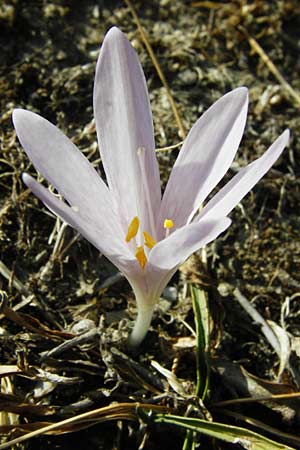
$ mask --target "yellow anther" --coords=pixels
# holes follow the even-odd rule
[[[135,255],[142,269],[144,269],[145,266],[147,262],[147,258],[143,247],[139,246],[138,245]]]
[[[173,228],[174,227],[174,223],[172,219],[165,219],[164,222],[164,228],[169,229]]]
[[[152,249],[156,243],[155,239],[146,231],[143,232],[145,245],[150,249]]]
[[[126,242],[130,242],[130,240],[136,236],[139,228],[139,219],[136,215],[132,220],[128,227],[126,238],[125,237]]]

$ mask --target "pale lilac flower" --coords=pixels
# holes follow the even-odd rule
[[[207,204],[199,213],[198,208],[229,169],[239,145],[246,121],[248,98],[246,88],[242,87],[228,93],[210,107],[195,124],[188,135],[177,158],[165,191],[161,200],[160,177],[156,158],[152,118],[144,75],[136,54],[125,35],[114,26],[107,34],[104,40],[97,65],[94,88],[94,111],[101,156],[107,180],[107,186],[91,164],[69,139],[47,120],[29,111],[18,109],[13,112],[13,121],[19,140],[36,168],[56,189],[66,199],[67,203],[60,200],[28,174],[23,174],[23,180],[36,196],[40,198],[48,208],[77,230],[124,273],[135,293],[138,309],[138,316],[130,340],[132,345],[138,345],[146,335],[152,316],[153,310],[164,288],[180,264],[196,251],[213,240],[230,225],[229,213],[268,170],[277,159],[288,142],[289,134],[288,129],[278,138],[263,156],[242,169]]]

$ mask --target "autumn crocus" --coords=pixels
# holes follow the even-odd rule
[[[23,180],[36,196],[52,211],[77,230],[124,273],[135,293],[138,309],[138,316],[130,337],[131,345],[136,346],[142,341],[150,325],[154,307],[166,285],[180,264],[196,251],[213,240],[230,225],[229,213],[268,170],[277,159],[288,142],[289,134],[288,130],[281,134],[263,156],[242,169],[199,211],[199,207],[229,169],[239,145],[246,121],[248,97],[246,87],[238,88],[226,94],[208,109],[191,129],[177,158],[164,193],[161,198],[160,176],[156,158],[152,118],[144,75],[136,54],[125,35],[114,26],[107,34],[102,45],[96,71],[94,90],[94,112],[101,157],[106,176],[106,185],[92,165],[67,137],[48,121],[32,112],[16,108],[13,114],[13,121],[19,140],[35,167],[64,198],[66,202],[60,200],[28,174],[23,174]]]

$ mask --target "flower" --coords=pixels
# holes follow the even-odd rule
[[[138,316],[129,341],[134,346],[141,342],[148,331],[154,308],[164,288],[181,263],[193,253],[213,240],[229,226],[231,222],[227,215],[268,170],[280,155],[288,141],[289,131],[284,131],[263,156],[239,171],[206,205],[199,214],[199,207],[229,169],[241,140],[246,120],[248,99],[247,88],[241,87],[226,94],[209,108],[191,129],[177,158],[162,198],[159,171],[156,157],[151,110],[144,75],[136,54],[125,35],[118,28],[112,27],[105,37],[97,64],[94,88],[94,112],[101,157],[106,175],[107,185],[100,177],[92,165],[67,137],[48,121],[32,112],[21,109],[13,110],[13,121],[20,143],[36,168],[56,189],[65,198],[66,202],[60,200],[28,174],[23,174],[23,181],[48,208],[77,230],[124,273],[135,293],[138,309]]]

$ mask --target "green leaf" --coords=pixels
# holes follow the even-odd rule
[[[196,446],[196,439],[197,433],[193,432],[194,431],[187,430],[182,450],[195,450]]]
[[[191,286],[191,293],[195,318],[196,336],[196,368],[197,378],[196,395],[204,400],[208,392],[210,376],[210,340],[209,317],[209,311],[206,293],[198,288]]]
[[[209,318],[209,313],[207,297],[206,293],[198,288],[191,286],[191,294],[195,319],[196,337],[196,370],[197,382],[195,394],[203,400],[206,396],[209,388],[210,366],[210,341]],[[195,432],[187,431],[182,450],[195,450],[196,446]]]
[[[165,423],[181,427],[192,432],[201,433],[214,438],[230,443],[240,445],[248,450],[295,450],[295,449],[280,443],[271,440],[255,432],[242,428],[225,424],[213,422],[209,422],[201,419],[193,418],[188,418],[179,416],[159,414],[155,416],[155,423]]]

